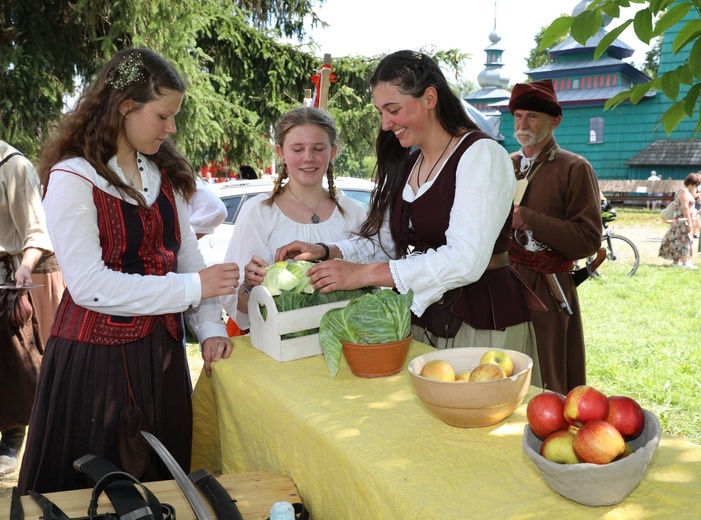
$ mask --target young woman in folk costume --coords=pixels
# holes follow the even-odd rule
[[[183,344],[183,311],[199,338],[207,372],[214,361],[230,355],[232,346],[221,320],[218,296],[234,292],[238,282],[238,266],[230,263],[205,268],[188,216],[187,201],[195,192],[195,178],[191,167],[168,138],[176,132],[175,118],[183,100],[186,85],[172,64],[148,49],[121,50],[108,62],[62,122],[55,136],[42,151],[40,173],[46,188],[45,207],[49,232],[67,285],[45,351],[19,479],[20,491],[50,492],[91,486],[86,476],[72,468],[73,461],[87,454],[99,455],[144,481],[169,479],[173,477],[142,442],[138,429],[149,431],[164,443],[185,471],[189,470],[192,428],[189,376]],[[138,423],[130,435],[125,427]]]
[[[529,316],[528,301],[540,305],[508,264],[508,248],[515,183],[508,155],[501,145],[482,133],[466,113],[460,100],[452,92],[439,66],[423,53],[400,51],[384,57],[371,78],[373,100],[381,118],[381,127],[376,140],[377,166],[376,177],[377,187],[371,199],[369,216],[355,239],[335,243],[330,249],[331,257],[347,260],[322,262],[310,269],[312,284],[323,292],[373,285],[394,287],[402,294],[413,288],[412,323],[415,338],[441,348],[456,346],[488,346],[520,350],[534,358],[533,383],[539,384],[535,338]],[[294,241],[278,251],[277,258],[319,259],[325,252],[318,245]],[[431,318],[444,313],[437,312],[435,302],[445,302],[457,324],[453,331],[441,329],[443,319],[434,324]]]

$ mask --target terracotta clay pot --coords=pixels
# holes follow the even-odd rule
[[[341,341],[344,356],[353,374],[359,377],[370,378],[382,377],[392,375],[401,371],[408,353],[409,345],[414,337],[411,332],[408,337],[402,340],[378,344],[359,344]]]

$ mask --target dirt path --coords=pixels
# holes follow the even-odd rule
[[[661,241],[668,228],[666,224],[661,222],[658,224],[649,224],[626,226],[609,226],[613,233],[625,236],[632,240],[636,244],[641,256],[641,264],[662,265],[670,262],[658,257],[658,253]]]

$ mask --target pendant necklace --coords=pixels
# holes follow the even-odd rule
[[[436,167],[445,153],[453,138],[452,134],[444,149],[430,170],[424,182],[424,183],[428,181],[432,173]],[[423,183],[420,182],[420,170],[423,165],[423,161],[424,157],[423,152],[422,152],[419,166],[417,174],[417,187],[420,187]]]
[[[287,190],[293,197],[310,211],[312,212],[311,222],[314,224],[318,224],[320,222],[320,218],[316,213],[320,205],[324,193],[322,189],[318,202],[315,209],[313,210],[308,206],[301,200],[287,187]]]
[[[135,186],[134,179],[138,170],[138,166],[137,168],[135,168],[132,176],[128,179],[129,183],[132,187]]]
[[[141,163],[141,159],[137,157],[137,163],[134,169],[132,176],[127,179],[130,185],[134,188],[135,184],[134,180],[136,175],[141,168],[139,167],[139,163]],[[125,173],[125,177],[126,179],[126,175]]]

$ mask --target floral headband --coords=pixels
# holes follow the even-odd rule
[[[142,81],[146,78],[142,71],[143,65],[141,54],[137,52],[131,52],[125,56],[116,68],[111,71],[106,80],[106,83],[117,90],[123,90],[132,83]]]

